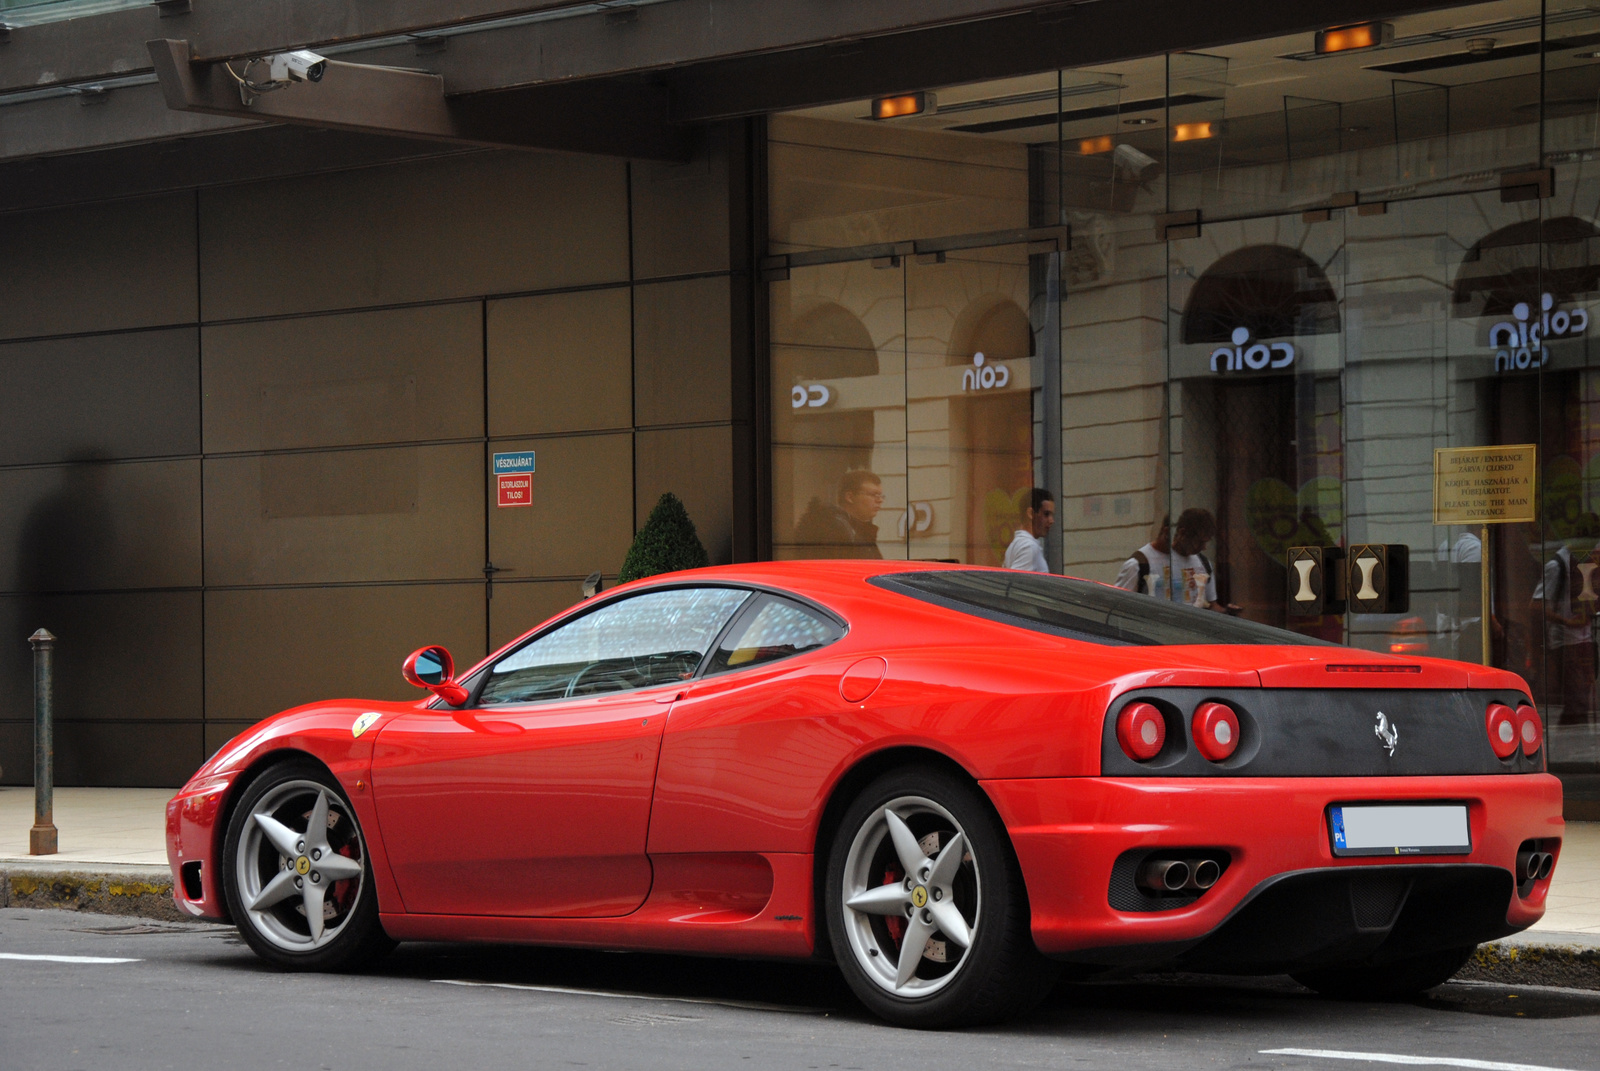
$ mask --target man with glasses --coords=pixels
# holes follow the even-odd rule
[[[874,520],[884,501],[881,478],[873,472],[863,469],[847,471],[841,481],[836,505],[827,506],[818,498],[813,498],[796,528],[795,541],[801,556],[815,558],[883,559],[878,544],[878,528]]]

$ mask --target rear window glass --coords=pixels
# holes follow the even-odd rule
[[[1085,581],[1051,575],[1003,571],[945,571],[940,570],[881,575],[870,580],[879,587],[974,615],[1040,632],[1108,645],[1279,644],[1337,646],[1305,635],[1225,615]]]

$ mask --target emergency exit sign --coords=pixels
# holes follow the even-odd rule
[[[492,455],[492,473],[496,482],[498,507],[532,506],[532,478],[535,471],[535,453],[531,451],[507,453],[496,453]]]

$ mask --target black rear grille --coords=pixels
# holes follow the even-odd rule
[[[1214,689],[1158,688],[1137,690],[1118,697],[1105,716],[1102,740],[1102,773],[1107,776],[1406,776],[1528,773],[1543,770],[1543,751],[1526,758],[1519,749],[1504,761],[1493,753],[1484,724],[1488,704],[1498,701],[1514,707],[1530,700],[1516,691],[1417,689]],[[1234,756],[1219,764],[1205,759],[1189,741],[1189,724],[1196,707],[1207,701],[1222,701],[1234,709],[1240,719],[1240,745]],[[1167,716],[1168,744],[1151,762],[1137,762],[1125,754],[1116,740],[1116,717],[1125,706],[1134,702],[1152,702]],[[1394,744],[1393,755],[1378,729],[1380,712]]]

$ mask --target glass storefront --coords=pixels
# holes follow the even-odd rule
[[[1595,694],[1600,524],[1600,354],[1591,355],[1600,267],[1600,13],[1578,2],[1513,0],[1398,17],[1374,30],[1377,47],[1318,53],[1313,33],[945,89],[923,113],[874,122],[868,100],[771,117],[769,130],[774,556],[871,556],[999,564],[1036,486],[1055,495],[1058,521],[1045,540],[1052,569],[1110,583],[1167,518],[1199,507],[1215,516],[1215,536],[1204,549],[1219,595],[1246,617],[1365,648],[1479,660],[1486,616],[1493,661],[1529,679],[1549,723],[1551,763],[1573,786],[1600,772],[1600,723]],[[1486,553],[1476,529],[1432,524],[1433,456],[1437,448],[1522,443],[1539,446],[1538,522],[1495,526],[1487,550],[1492,586],[1487,616],[1479,592]],[[1285,548],[1293,545],[1405,544],[1411,549],[1411,609],[1398,615],[1286,616]]]

